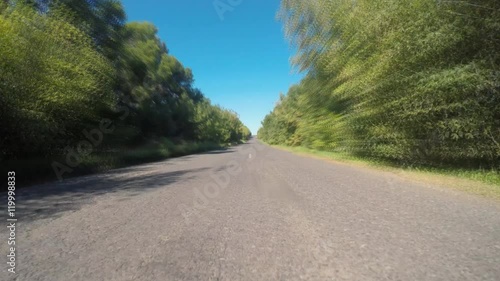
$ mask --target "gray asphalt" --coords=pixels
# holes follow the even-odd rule
[[[5,261],[2,280],[45,280],[49,281],[96,280],[373,280],[500,280],[500,206],[498,202],[453,190],[406,180],[394,174],[303,157],[268,147],[253,139],[247,144],[221,151],[195,155],[113,171],[105,174],[76,178],[57,183],[32,187],[21,191],[17,196],[18,211],[16,275],[7,273]],[[7,253],[6,239],[1,246],[2,253]],[[1,227],[1,237],[7,237],[6,227]]]

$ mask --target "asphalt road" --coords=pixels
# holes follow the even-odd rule
[[[500,280],[500,203],[448,189],[407,181],[394,174],[307,158],[271,148],[252,140],[247,144],[227,150],[195,155],[113,171],[105,174],[76,178],[59,183],[37,186],[20,191],[16,198],[18,207],[16,275],[8,273],[6,263],[2,261],[2,280],[45,280],[49,281],[98,280],[370,280]],[[8,229],[1,227],[1,234],[5,241],[1,243],[2,257],[6,261]]]

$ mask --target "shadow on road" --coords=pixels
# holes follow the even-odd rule
[[[75,211],[94,201],[102,195],[120,192],[121,200],[142,194],[147,191],[168,185],[180,180],[189,180],[191,177],[185,175],[202,171],[209,168],[191,169],[166,172],[161,172],[162,166],[173,165],[171,161],[189,161],[201,155],[216,155],[236,152],[238,148],[248,146],[250,143],[243,143],[229,148],[199,153],[163,161],[112,170],[105,173],[72,178],[64,181],[44,184],[21,189],[16,191],[17,211],[17,217],[27,222],[48,218],[57,218],[65,212]],[[1,196],[6,202],[6,192]],[[226,168],[222,167],[217,172]]]
[[[231,149],[225,149],[223,150],[210,151],[206,152],[199,153],[197,154],[206,155],[211,155],[220,154],[231,153],[235,151]]]
[[[33,221],[46,218],[55,218],[60,216],[65,212],[78,210],[85,205],[90,203],[100,196],[111,193],[120,193],[120,200],[126,200],[127,198],[143,194],[145,192],[168,185],[180,180],[188,180],[192,177],[185,176],[190,173],[195,173],[209,168],[191,169],[167,172],[158,171],[154,173],[154,165],[147,165],[143,167],[136,167],[114,170],[109,173],[75,178],[62,182],[51,183],[20,190],[16,198],[17,204],[17,217],[24,222],[27,221]]]

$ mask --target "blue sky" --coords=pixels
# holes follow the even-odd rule
[[[271,111],[281,92],[286,93],[289,87],[300,80],[302,75],[292,71],[289,60],[293,53],[284,37],[281,22],[277,21],[275,16],[279,5],[279,0],[240,0],[240,4],[229,6],[233,9],[218,13],[213,2],[225,4],[237,3],[237,0],[122,0],[130,21],[150,21],[159,28],[159,37],[166,42],[171,54],[178,58],[185,66],[192,69],[196,80],[195,85],[214,103],[235,111],[240,115],[241,119],[255,135],[265,115]]]

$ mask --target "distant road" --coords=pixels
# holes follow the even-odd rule
[[[106,174],[77,178],[58,183],[24,189],[16,198],[19,205],[17,235],[17,280],[75,281],[80,280],[352,280],[500,280],[500,203],[452,190],[410,182],[390,173],[332,163],[299,156],[263,145],[254,139],[247,144],[222,151],[195,155],[113,171]],[[0,244],[5,262],[7,229],[4,225],[0,231],[5,241]],[[13,280],[13,275],[6,273],[6,264],[2,261],[2,274]]]

